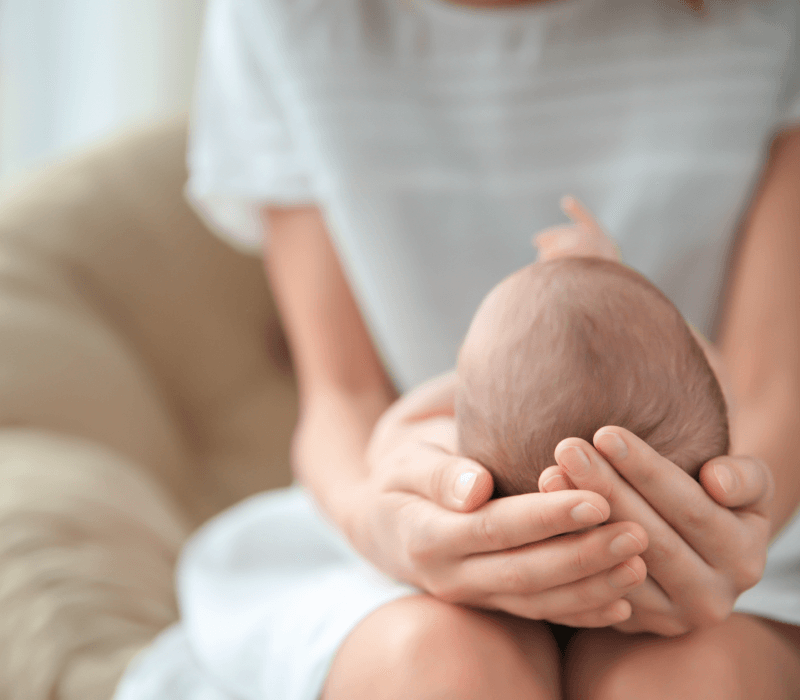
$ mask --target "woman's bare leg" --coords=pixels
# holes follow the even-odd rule
[[[567,650],[564,681],[567,700],[622,700],[647,698],[651,700],[679,698],[687,700],[787,700],[800,697],[800,648],[792,642],[791,635],[796,628],[787,625],[788,631],[754,616],[735,614],[725,622],[711,629],[693,632],[678,638],[661,638],[650,635],[627,635],[611,630],[585,630],[577,634]]]
[[[422,595],[397,600],[382,607],[363,620],[348,637],[334,660],[323,695],[324,700],[383,700],[396,699],[435,700],[555,700],[560,699],[560,652],[546,625],[499,614],[484,613],[445,603],[428,596]]]

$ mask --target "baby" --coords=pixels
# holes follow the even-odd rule
[[[675,306],[643,276],[615,261],[607,242],[584,226],[583,232],[601,243],[600,257],[560,257],[531,264],[508,277],[489,293],[475,315],[460,352],[455,412],[460,453],[485,465],[493,475],[498,497],[536,491],[539,474],[554,462],[554,448],[565,437],[579,437],[591,442],[594,432],[607,424],[625,427],[694,477],[708,459],[728,452],[729,438],[726,404],[719,383],[700,345]],[[579,206],[571,199],[564,206]]]

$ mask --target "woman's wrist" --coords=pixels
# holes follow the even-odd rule
[[[294,436],[292,451],[293,470],[297,479],[312,495],[316,503],[334,525],[356,546],[355,538],[363,532],[364,504],[369,502],[369,472],[366,460],[366,453],[369,437],[378,417],[390,403],[385,394],[366,395],[332,391],[327,391],[306,399]]]

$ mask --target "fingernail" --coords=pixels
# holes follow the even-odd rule
[[[619,435],[613,432],[605,432],[597,435],[596,439],[598,448],[602,451],[604,455],[613,461],[624,459],[628,454],[628,449],[626,444]]]
[[[639,582],[640,578],[636,571],[624,563],[611,570],[608,576],[608,582],[610,586],[617,589],[626,588]]]
[[[466,501],[474,486],[477,474],[473,471],[465,471],[458,476],[455,483],[453,492],[456,500],[462,503]]]
[[[572,446],[563,449],[560,453],[562,465],[571,473],[577,475],[583,474],[589,469],[590,465],[589,459],[582,449]]]
[[[735,476],[730,468],[721,464],[714,465],[714,472],[723,490],[726,494],[730,494],[735,488],[736,484],[736,480]]]
[[[641,552],[645,549],[640,541],[630,533],[623,533],[612,540],[609,546],[609,550],[613,556],[630,556]]]
[[[543,483],[543,491],[546,492],[567,490],[570,489],[570,485],[566,478],[562,475],[558,474],[550,477]]]
[[[601,522],[605,519],[601,511],[593,505],[587,502],[583,502],[571,509],[570,514],[573,520],[580,524],[585,525],[596,524]]]

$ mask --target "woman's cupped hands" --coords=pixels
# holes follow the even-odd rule
[[[648,547],[641,556],[647,566],[647,577],[643,584],[625,595],[633,607],[630,617],[614,626],[624,632],[650,632],[670,636],[719,623],[729,616],[740,593],[756,584],[763,574],[771,528],[769,514],[774,488],[771,472],[762,461],[749,457],[720,456],[711,460],[702,467],[697,481],[624,428],[609,426],[596,431],[592,444],[574,437],[561,442],[556,449],[557,465],[543,471],[538,487],[549,494],[571,489],[588,490],[603,496],[612,511],[608,521],[638,522],[647,533]]]
[[[446,601],[579,627],[613,626],[622,631],[677,635],[727,619],[739,594],[756,583],[763,573],[770,531],[769,508],[774,487],[770,471],[760,460],[746,457],[717,457],[702,467],[698,482],[624,428],[609,426],[597,431],[592,444],[574,437],[561,442],[556,451],[557,464],[541,473],[538,492],[492,500],[493,478],[481,464],[457,455],[453,405],[456,377],[452,372],[419,387],[396,402],[376,425],[368,453],[370,486],[359,509],[362,515],[352,538],[359,550],[384,571]]]

